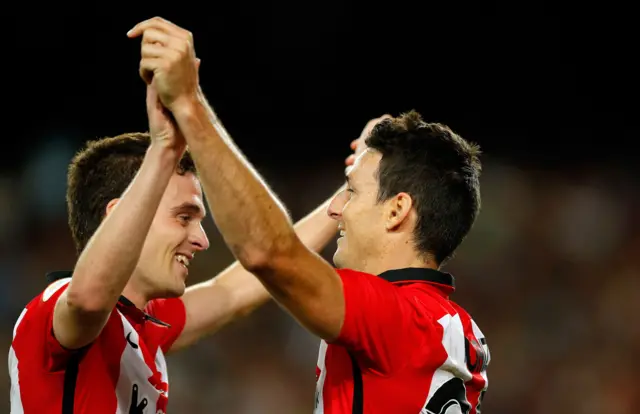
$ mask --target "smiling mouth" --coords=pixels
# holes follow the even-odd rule
[[[175,257],[177,262],[181,264],[185,269],[188,269],[188,267],[190,264],[190,259],[186,256],[182,254],[176,254]]]

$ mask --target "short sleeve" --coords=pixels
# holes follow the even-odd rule
[[[70,279],[62,279],[53,283],[40,295],[27,305],[16,325],[13,342],[15,347],[21,349],[26,354],[34,355],[39,353],[43,354],[44,369],[48,372],[54,372],[65,368],[71,354],[80,351],[65,349],[56,338],[53,329],[53,317],[55,306],[62,293],[66,290]]]
[[[426,334],[428,323],[417,312],[415,307],[411,302],[411,295],[403,292],[401,288],[377,276],[351,270],[339,269],[338,273],[342,279],[345,302],[345,317],[339,337],[333,343],[345,347],[357,356],[363,358],[377,370],[387,373],[406,361],[406,355],[413,349],[414,339],[419,334]]]
[[[170,298],[168,299],[158,299],[150,301],[145,310],[147,313],[157,319],[170,325],[168,328],[162,328],[161,333],[158,337],[158,344],[166,354],[183,331],[186,323],[186,309],[183,301],[179,298]]]

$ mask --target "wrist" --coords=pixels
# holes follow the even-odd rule
[[[158,161],[164,165],[173,165],[178,163],[182,156],[185,148],[178,148],[174,145],[170,146],[163,143],[159,142],[152,141],[150,145],[146,154],[146,157],[154,159]]]
[[[171,106],[170,110],[176,120],[187,118],[192,116],[196,111],[198,106],[202,104],[202,99],[201,101],[202,93],[199,87],[198,90],[191,94],[181,96],[181,97],[175,100]]]

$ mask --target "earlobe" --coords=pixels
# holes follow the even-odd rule
[[[396,230],[398,228],[408,219],[413,204],[410,196],[406,193],[400,193],[388,201],[388,207],[386,225],[388,231]]]

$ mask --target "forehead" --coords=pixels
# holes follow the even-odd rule
[[[204,211],[203,195],[201,185],[199,179],[192,173],[186,173],[183,175],[176,174],[173,175],[168,184],[163,197],[163,203],[174,205],[178,205],[184,203],[192,203],[197,205]]]
[[[372,149],[366,149],[355,161],[352,168],[348,171],[347,176],[350,182],[356,184],[368,184],[377,183],[376,175],[380,161],[382,157],[381,153]]]

